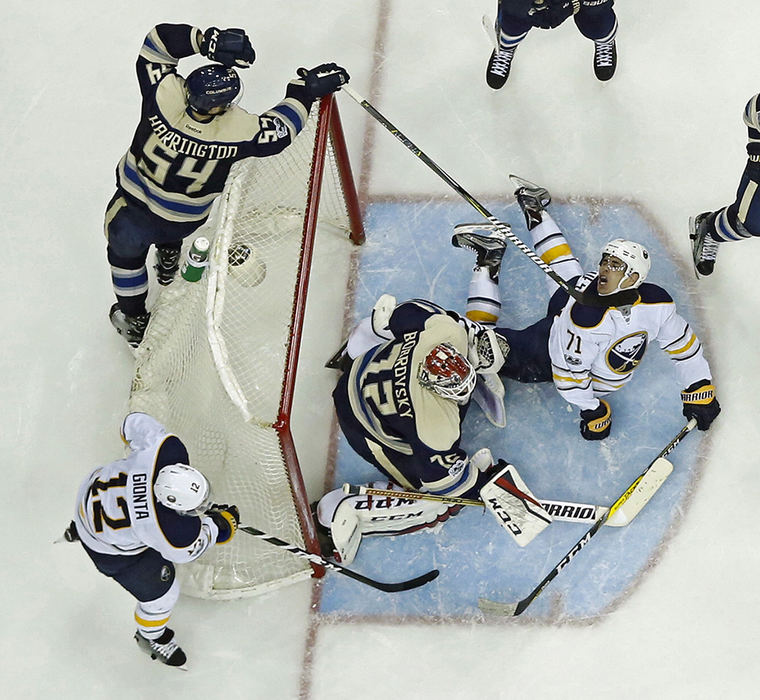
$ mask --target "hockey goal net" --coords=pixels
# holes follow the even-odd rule
[[[191,463],[210,478],[216,502],[237,504],[243,522],[314,553],[319,549],[291,431],[291,414],[315,234],[348,237],[356,244],[363,242],[361,218],[336,102],[331,95],[314,107],[304,128],[291,145],[276,156],[240,161],[233,169],[211,223],[196,233],[211,239],[208,267],[200,281],[192,283],[179,276],[157,296],[144,340],[138,348],[129,410],[148,412],[177,434],[188,448]],[[184,591],[200,597],[233,598],[259,593],[315,574],[307,561],[239,532],[230,544],[214,547],[180,571]]]

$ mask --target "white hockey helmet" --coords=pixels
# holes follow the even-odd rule
[[[444,398],[453,400],[460,404],[466,403],[474,390],[477,378],[475,368],[464,355],[460,353],[449,343],[441,343],[431,350],[420,365],[418,372],[418,379],[423,387],[433,391]]]
[[[627,267],[616,291],[620,290],[620,284],[627,279],[631,279],[634,273],[638,273],[638,279],[626,289],[632,289],[637,287],[647,278],[651,265],[651,259],[648,250],[636,242],[619,238],[611,241],[604,247],[601,253],[602,257],[609,256],[619,258]]]
[[[187,465],[181,463],[177,463],[160,468],[154,484],[154,491],[157,501],[166,507],[184,514],[201,514],[207,510],[212,501],[210,484],[204,475],[199,471]]]

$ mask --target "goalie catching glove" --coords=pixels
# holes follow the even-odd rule
[[[229,68],[235,67],[242,68],[249,68],[255,60],[255,52],[248,37],[243,29],[234,28],[221,30],[216,27],[209,27],[204,34],[200,46],[200,53],[204,56]]]
[[[321,98],[340,89],[341,86],[349,82],[350,77],[347,71],[343,68],[334,63],[325,63],[308,70],[304,68],[299,68],[297,72],[298,76],[304,80],[307,93],[311,99],[316,99]]]
[[[695,419],[699,430],[704,431],[708,429],[721,410],[720,406],[715,396],[715,387],[708,379],[693,382],[688,388],[681,392],[681,396],[683,404],[683,415],[688,419]]]
[[[217,526],[219,533],[217,539],[216,544],[223,544],[229,542],[232,538],[237,530],[240,519],[239,510],[235,505],[219,504],[212,504],[205,514],[212,519]]]
[[[466,318],[461,318],[468,332],[468,359],[479,374],[495,374],[502,368],[510,350],[507,340],[493,329]]]

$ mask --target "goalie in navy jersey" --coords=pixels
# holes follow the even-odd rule
[[[746,147],[748,159],[737,190],[734,202],[715,211],[704,212],[690,219],[690,234],[694,264],[698,275],[712,275],[720,245],[726,242],[742,240],[760,236],[760,195],[758,191],[760,184],[760,94],[751,97],[744,110],[743,120],[748,130],[748,143]]]
[[[617,52],[615,40],[618,23],[613,7],[614,0],[498,0],[496,30],[497,47],[492,53],[487,65],[486,80],[490,88],[501,89],[508,79],[516,49],[532,28],[551,29],[557,27],[571,16],[581,34],[594,42],[593,68],[596,78],[602,82],[613,78],[617,63]]]
[[[350,446],[365,460],[376,467],[389,480],[370,484],[375,488],[418,491],[446,497],[480,498],[522,547],[551,522],[551,518],[532,495],[512,464],[494,458],[486,446],[469,455],[461,447],[461,425],[473,397],[480,403],[485,382],[499,370],[509,352],[506,342],[491,329],[423,299],[412,299],[397,305],[395,298],[386,294],[377,301],[371,316],[361,321],[349,337],[340,362],[344,371],[333,393],[339,424]],[[331,535],[325,555],[333,554],[344,563],[352,562],[363,536],[399,535],[437,526],[462,508],[445,502],[348,494],[337,488],[321,498],[315,510],[322,535]]]
[[[188,453],[183,443],[148,414],[129,413],[122,423],[121,434],[130,451],[127,457],[97,468],[86,477],[79,488],[74,519],[65,532],[66,541],[79,541],[98,570],[120,584],[138,600],[134,615],[137,625],[135,638],[140,649],[168,666],[183,666],[187,658],[167,624],[180,592],[174,565],[194,561],[210,547],[230,542],[240,521],[237,506],[212,503],[211,485],[203,474],[189,465]]]
[[[256,58],[249,38],[242,29],[201,29],[185,24],[159,24],[148,33],[140,50],[136,66],[142,101],[140,120],[130,146],[116,168],[117,188],[104,216],[108,258],[116,300],[109,315],[114,326],[133,348],[141,342],[149,319],[145,304],[148,290],[147,255],[151,244],[156,246],[158,284],[170,285],[178,269],[181,243],[207,220],[213,202],[223,189],[232,164],[243,158],[273,156],[289,146],[302,128],[314,101],[340,88],[350,78],[344,69],[332,63],[298,71],[299,77],[288,83],[284,100],[260,115],[250,114],[235,104],[241,93],[241,80],[235,68],[248,68]],[[179,59],[200,54],[215,63],[198,68],[184,78],[176,72]]]
[[[574,288],[602,302],[593,306],[581,304],[547,277],[551,295],[546,316],[523,330],[495,326],[501,309],[497,276],[507,237],[489,224],[461,226],[452,239],[453,246],[472,249],[478,255],[468,295],[467,317],[495,328],[496,335],[506,338],[510,351],[498,374],[522,382],[553,382],[562,398],[579,410],[581,435],[588,440],[603,440],[610,434],[612,419],[611,408],[606,398],[627,384],[641,361],[650,342],[656,340],[671,359],[682,390],[683,414],[687,419],[696,418],[699,430],[707,430],[720,411],[708,363],[704,356],[702,345],[688,323],[677,312],[672,298],[663,288],[645,281],[650,269],[649,252],[638,243],[621,239],[612,240],[603,249],[597,271],[585,274],[557,225],[545,209],[551,200],[547,189],[511,175],[517,187],[516,195],[538,256]]]

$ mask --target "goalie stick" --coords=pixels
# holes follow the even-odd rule
[[[518,237],[512,232],[511,227],[494,216],[486,208],[399,130],[371,104],[348,85],[342,85],[341,90],[354,100],[426,165],[462,197],[525,255],[570,296],[585,305],[605,308],[609,305],[600,298],[587,295],[571,286]]]
[[[481,500],[410,491],[380,489],[364,486],[356,486],[346,483],[343,487],[343,491],[348,495],[368,495],[440,502],[455,505],[485,507],[485,503]],[[607,509],[603,506],[538,498],[537,500],[551,516],[555,520],[565,522],[585,523],[593,522]]]
[[[691,419],[621,495],[610,508],[597,519],[591,527],[536,587],[526,597],[515,603],[507,603],[480,598],[478,604],[480,609],[487,614],[507,616],[519,616],[573,558],[583,549],[604,524],[631,498],[636,494],[641,494],[639,510],[651,498],[670,472],[665,466],[666,475],[662,478],[658,471],[663,468],[663,463],[670,464],[665,458],[696,425],[696,419]]]
[[[330,561],[317,554],[312,553],[298,547],[250,526],[241,526],[237,528],[247,533],[274,546],[282,548],[299,557],[304,558],[312,563],[337,572],[371,587],[386,592],[399,592],[414,589],[426,584],[439,576],[439,569],[431,570],[415,578],[400,582],[386,583],[367,577],[352,570]]]

